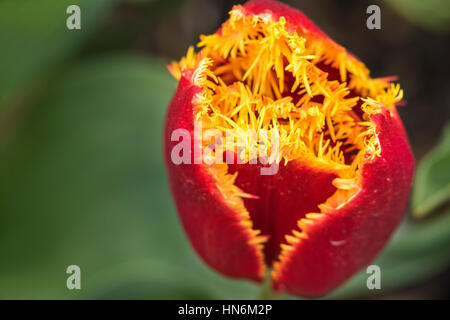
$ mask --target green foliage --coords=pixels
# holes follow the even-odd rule
[[[422,160],[416,172],[416,176],[412,199],[413,213],[418,218],[423,217],[450,200],[450,124],[447,124],[441,141],[439,145]]]
[[[430,30],[440,32],[446,32],[450,31],[450,3],[446,0],[426,0],[428,1],[420,0],[384,0],[389,4],[401,15],[413,23]]]
[[[95,27],[109,11],[115,1],[111,0],[79,0],[75,1],[67,0],[50,0],[28,1],[6,0],[0,2],[0,42],[2,46],[0,52],[0,111],[14,98],[18,99],[30,85],[37,86],[42,85],[42,76],[50,71],[54,66],[75,54],[85,38]],[[82,29],[73,31],[66,28],[66,8],[71,4],[78,4],[82,11]]]
[[[162,158],[161,136],[165,110],[176,84],[160,62],[152,59],[127,55],[101,57],[75,66],[31,107],[19,130],[0,157],[0,209],[1,215],[0,236],[0,298],[225,298],[254,296],[256,287],[247,283],[228,280],[217,275],[199,262],[187,243],[176,218],[166,182]],[[64,270],[72,264],[80,265],[82,272],[82,291],[69,291],[65,286],[67,275]]]

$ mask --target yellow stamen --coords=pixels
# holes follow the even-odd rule
[[[193,69],[192,82],[203,89],[195,98],[195,119],[202,120],[204,130],[215,128],[224,132],[223,145],[225,151],[240,150],[239,157],[247,162],[258,156],[259,150],[269,154],[274,146],[269,138],[259,142],[248,130],[265,131],[269,137],[274,131],[278,133],[278,156],[270,156],[270,161],[285,162],[300,160],[313,166],[335,172],[338,177],[332,183],[339,190],[324,203],[319,205],[322,213],[310,213],[297,224],[303,232],[293,231],[293,236],[285,236],[289,245],[283,245],[283,251],[289,251],[301,239],[308,238],[305,229],[323,214],[335,208],[344,206],[358,190],[358,171],[363,162],[380,156],[381,150],[374,125],[369,116],[380,112],[381,106],[392,108],[404,97],[399,85],[390,84],[388,78],[373,79],[364,65],[335,43],[287,25],[286,21],[282,16],[277,22],[266,16],[246,15],[242,7],[236,6],[230,13],[230,19],[223,25],[220,33],[201,37],[199,55],[195,54],[192,46],[182,60],[169,66],[170,71],[179,80],[184,70]],[[212,166],[211,172],[217,179],[220,191],[231,205],[248,218],[242,198],[254,198],[234,185],[236,175],[228,175],[226,164]],[[253,243],[260,243],[265,240],[256,234]],[[330,70],[339,75],[337,79],[331,79]],[[250,219],[243,219],[245,226],[251,227]],[[233,136],[226,136],[226,130],[234,130]]]

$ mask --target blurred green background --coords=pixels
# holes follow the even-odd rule
[[[167,105],[177,85],[166,70],[165,64],[182,56],[189,45],[196,42],[200,34],[213,32],[226,17],[233,4],[244,1],[176,0],[1,0],[0,8],[0,299],[78,299],[82,298],[187,299],[253,299],[259,297],[261,288],[251,283],[224,278],[203,264],[190,247],[178,221],[168,188],[162,158],[162,126]],[[370,2],[363,1],[301,0],[286,2],[302,10],[331,36],[363,60],[376,76],[398,75],[409,106],[399,108],[418,162],[411,204],[403,224],[375,263],[382,267],[381,290],[369,291],[366,287],[367,276],[364,271],[326,298],[448,298],[450,294],[450,125],[449,57],[450,1],[391,0]],[[374,3],[381,7],[382,29],[372,31],[365,28],[367,6]],[[68,290],[66,268],[73,264],[81,266],[82,290]],[[72,3],[81,7],[81,30],[68,30],[66,9]]]

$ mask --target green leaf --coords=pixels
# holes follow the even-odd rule
[[[403,16],[411,22],[429,30],[441,32],[445,32],[450,30],[450,3],[446,0],[429,0],[425,1],[421,0],[384,0],[389,4],[401,15]]]
[[[112,6],[115,0],[36,0],[30,1],[4,0],[0,3],[0,42],[2,46],[0,53],[0,111],[4,108],[6,103],[10,103],[12,98],[19,99],[13,95],[23,95],[29,85],[41,85],[45,74],[53,67],[61,62],[66,58],[74,55],[82,42],[95,28]],[[81,10],[81,30],[67,30],[66,19],[70,16],[66,12],[67,7],[72,4],[77,4]]]
[[[142,57],[118,55],[102,57],[76,65],[31,107],[19,130],[0,155],[0,273],[0,298],[58,298],[255,298],[259,287],[244,281],[229,280],[215,273],[201,262],[190,247],[175,213],[167,184],[162,156],[162,136],[165,111],[176,84],[161,62]],[[82,289],[70,291],[66,288],[66,267],[73,264],[80,266],[82,275]]]
[[[424,217],[435,209],[444,204],[450,200],[450,124],[447,124],[444,130],[443,136],[438,146],[420,162],[416,174],[412,197],[413,215],[418,218]]]

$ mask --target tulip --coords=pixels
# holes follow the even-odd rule
[[[274,289],[301,296],[316,297],[330,292],[372,261],[384,246],[401,220],[408,200],[414,164],[407,136],[396,108],[402,100],[403,92],[393,78],[373,78],[364,64],[325,34],[299,11],[276,1],[255,0],[233,8],[228,19],[215,34],[201,36],[197,54],[192,47],[181,60],[170,65],[169,70],[180,82],[168,110],[165,127],[165,156],[170,186],[183,227],[194,249],[205,262],[223,275],[260,282],[268,274]],[[275,170],[263,172],[272,166]]]

